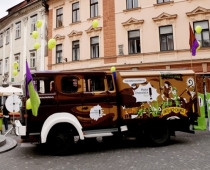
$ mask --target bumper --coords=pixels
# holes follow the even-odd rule
[[[15,131],[16,135],[21,136],[26,136],[26,126],[22,126],[22,125],[19,120],[15,120]]]

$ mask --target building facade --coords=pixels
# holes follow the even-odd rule
[[[135,70],[140,69],[179,69],[183,68],[192,69],[197,72],[210,72],[210,35],[209,31],[210,11],[210,0],[185,0],[181,1],[177,0],[108,0],[89,0],[85,1],[81,0],[48,0],[49,10],[49,37],[57,39],[57,47],[49,51],[48,56],[48,69],[57,70],[108,70],[114,65],[118,69],[131,69]],[[197,25],[201,25],[203,29],[200,35],[195,33],[196,38],[200,41],[202,46],[195,57],[191,57],[189,42],[189,22],[194,30]],[[97,28],[92,28],[92,22],[96,18],[99,23]]]
[[[25,73],[25,64],[27,59],[29,66],[31,70],[44,70],[45,68],[44,62],[47,55],[47,16],[44,8],[40,0],[26,0],[14,6],[7,10],[8,14],[4,17],[0,19],[0,83],[6,77],[8,77],[8,83],[19,86],[23,84],[23,81]],[[19,62],[18,73],[15,77],[13,74],[13,69],[14,71],[13,64],[15,62]],[[36,28],[36,22],[38,19],[42,20],[42,28]],[[33,31],[39,31],[39,36],[36,40],[32,36]],[[37,50],[34,49],[34,45],[37,41],[42,46]]]

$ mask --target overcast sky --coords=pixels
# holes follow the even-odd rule
[[[9,13],[6,12],[6,10],[14,6],[23,1],[25,0],[0,0],[0,18],[1,18]]]

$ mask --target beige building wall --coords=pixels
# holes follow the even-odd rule
[[[56,64],[55,60],[56,56],[56,52],[55,48],[51,51],[52,55],[48,59],[48,68],[55,70],[88,70],[108,69],[113,65],[120,69],[148,69],[155,68],[153,69],[187,68],[191,68],[198,72],[203,72],[210,71],[209,59],[210,55],[210,47],[201,48],[197,53],[196,57],[192,58],[189,48],[189,23],[190,21],[192,28],[195,21],[210,20],[210,0],[201,0],[197,1],[193,0],[176,0],[161,4],[157,4],[157,0],[138,0],[138,7],[133,9],[127,10],[126,7],[126,0],[110,0],[108,1],[98,0],[99,10],[99,15],[96,19],[99,21],[99,25],[97,29],[92,29],[91,24],[94,18],[90,18],[90,1],[72,0],[63,0],[55,1],[51,0],[48,2],[51,16],[49,16],[49,23],[52,23],[52,28],[49,27],[50,32],[52,29],[52,38],[57,38],[57,43],[63,45],[63,59],[67,57],[67,62],[63,61],[60,63]],[[172,25],[173,31],[174,50],[170,51],[160,51],[159,28],[161,26],[165,26],[168,25]],[[133,54],[129,54],[128,49],[128,31],[132,30],[140,30],[140,35],[141,53]],[[99,44],[100,54],[99,58],[94,59],[90,59],[90,38],[95,36],[99,36]],[[72,41],[79,40],[80,42],[80,61],[72,61]],[[76,23],[72,23],[72,3],[76,2],[80,2],[80,21]],[[63,7],[63,27],[56,28],[56,10]]]

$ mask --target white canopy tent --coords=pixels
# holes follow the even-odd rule
[[[21,88],[17,88],[12,86],[7,86],[9,87],[0,87],[0,96],[9,96],[14,94],[17,95],[23,95],[23,92]]]

